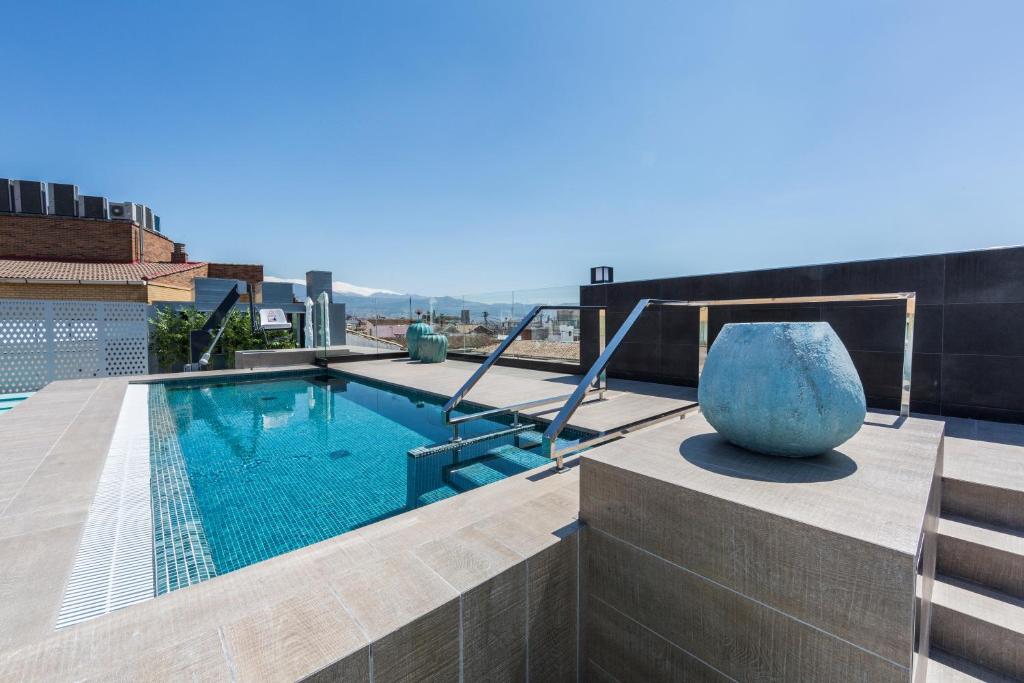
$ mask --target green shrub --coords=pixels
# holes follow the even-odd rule
[[[177,310],[167,307],[157,308],[156,316],[151,318],[152,332],[150,345],[161,371],[170,371],[189,361],[190,331],[202,329],[210,314],[197,311],[191,307]],[[226,366],[233,369],[235,352],[242,350],[281,349],[296,347],[293,330],[281,330],[267,331],[265,340],[262,333],[253,333],[249,313],[235,310],[229,314],[227,325],[213,352],[226,354]]]

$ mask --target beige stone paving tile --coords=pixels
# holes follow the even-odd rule
[[[336,600],[330,588],[319,574],[317,565],[306,556],[290,554],[248,567],[55,632],[52,620],[44,632],[36,635],[35,640],[7,653],[7,666],[11,668],[38,666],[36,659],[54,667],[95,667],[110,659],[131,658],[135,653],[158,649],[189,640],[199,634],[257,612],[267,605],[300,594],[321,594],[326,604]],[[63,586],[56,591],[52,619],[55,619]],[[0,681],[4,670],[0,667]]]
[[[472,527],[467,527],[415,547],[412,552],[458,591],[465,592],[473,588],[516,565],[523,563],[524,558],[492,537]]]
[[[432,610],[452,601],[457,602],[458,594],[454,588],[416,557],[409,553],[402,553],[339,571],[329,564],[319,563],[342,603],[372,642]]]
[[[70,472],[44,473],[38,471],[27,480],[12,502],[4,512],[4,517],[18,515],[36,510],[69,509],[87,509],[95,496],[95,488],[99,473],[96,469],[97,462],[91,468],[72,467]]]
[[[338,601],[318,592],[299,594],[262,607],[222,627],[223,638],[235,673],[240,680],[265,681],[293,681],[320,671],[357,653],[368,656],[369,643]]]
[[[476,523],[486,518],[540,497],[554,494],[556,500],[571,496],[573,506],[577,500],[574,493],[565,493],[578,476],[574,468],[556,476],[547,476],[544,470],[535,470],[521,474],[397,516],[362,529],[357,532],[385,554],[405,550],[415,545],[446,535],[456,529]]]
[[[910,419],[897,431],[868,425],[835,452],[812,459],[767,459],[732,446],[719,437],[700,415],[635,434],[628,439],[606,444],[587,453],[588,458],[614,466],[621,466],[648,477],[679,484],[698,492],[721,496],[738,503],[906,552],[915,553],[920,532],[921,516],[931,487],[942,423]]]
[[[12,514],[6,514],[0,517],[0,539],[12,538],[31,533],[53,529],[60,527],[75,527],[79,529],[83,529],[88,513],[88,504],[81,506],[76,506],[56,503],[49,506],[42,506]],[[66,548],[54,548],[55,554],[59,555],[65,551],[77,554],[77,544]]]
[[[606,401],[586,401],[577,411],[570,424],[584,429],[601,430],[613,428],[634,420],[693,403],[696,391],[692,388],[610,379]],[[578,376],[498,366],[494,366],[467,395],[466,400],[472,403],[494,407],[571,393],[578,381]],[[340,371],[402,385],[445,396],[453,395],[480,365],[474,363],[450,360],[443,364],[425,365],[406,361],[378,360],[333,366]],[[557,414],[558,404],[539,408],[524,413],[550,420]]]
[[[80,535],[80,528],[75,525],[50,529],[0,540],[0,651],[27,643],[50,634],[54,626],[65,582]]]
[[[521,555],[525,557],[529,557],[575,533],[578,528],[577,509],[566,502],[565,496],[558,494],[547,494],[527,503],[487,517],[473,525],[473,528],[491,536]]]
[[[100,672],[88,675],[82,680],[90,682],[108,681],[119,683],[135,683],[141,681],[176,681],[183,680],[214,683],[232,680],[234,676],[225,654],[221,640],[216,630],[210,630],[170,647],[157,648],[136,653],[134,657],[106,661],[107,668]],[[53,680],[68,680],[72,677],[60,676]],[[236,680],[247,680],[240,677]]]

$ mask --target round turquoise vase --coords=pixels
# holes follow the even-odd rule
[[[425,335],[432,334],[433,331],[430,325],[424,322],[416,322],[407,328],[406,338],[409,358],[415,360],[419,358],[418,351],[419,340]]]
[[[432,333],[423,335],[419,340],[418,345],[418,354],[419,360],[423,363],[437,363],[445,361],[448,347],[448,341],[446,336]]]
[[[846,348],[828,323],[746,323],[725,325],[710,349],[699,381],[698,398],[703,415],[722,436],[734,444],[759,453],[791,457],[803,457],[821,454],[845,442],[861,428],[866,414],[866,404],[862,384]]]

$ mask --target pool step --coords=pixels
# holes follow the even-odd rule
[[[531,449],[539,447],[543,441],[543,431],[530,430],[520,433],[518,436],[520,447],[524,449]],[[559,438],[558,441],[560,447],[571,443],[575,443],[579,440],[574,440]]]
[[[462,492],[504,479],[505,475],[480,461],[477,461],[451,470],[450,475],[451,485]]]
[[[535,430],[529,430],[518,435],[520,447],[524,449],[530,449],[539,447],[542,443],[543,439],[543,433]]]
[[[20,403],[32,395],[33,392],[28,392],[26,393],[22,393],[0,394],[0,413],[9,411],[15,407]]]
[[[457,495],[459,491],[447,485],[443,485],[439,487],[420,495],[417,499],[417,505],[420,506],[432,503]]]
[[[938,576],[935,581],[932,597],[932,616],[930,645],[940,651],[1003,676],[1019,679],[1024,678],[1024,601],[1004,593],[952,577]]]
[[[548,463],[551,461],[537,453],[509,445],[504,445],[489,450],[483,457],[455,468],[448,473],[452,486],[463,491],[485,485]]]

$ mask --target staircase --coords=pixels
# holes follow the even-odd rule
[[[944,464],[942,514],[938,528],[936,580],[933,590],[928,681],[997,681],[1024,680],[1024,426],[956,420],[947,423]]]

